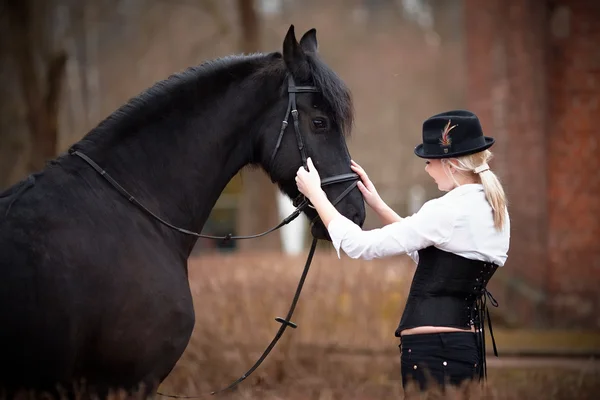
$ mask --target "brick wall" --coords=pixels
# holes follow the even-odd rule
[[[600,17],[595,1],[565,1],[553,2],[509,0],[495,0],[489,1],[465,0],[468,106],[479,114],[486,132],[498,139],[498,144],[492,149],[498,157],[493,166],[503,181],[508,195],[512,226],[512,238],[508,264],[499,273],[492,286],[507,313],[515,322],[535,326],[600,326],[596,313],[599,303],[595,290],[600,276],[599,253],[592,240],[599,234],[598,199],[599,192],[598,159],[591,156],[598,141],[592,130],[592,118],[598,111],[600,62],[598,26],[591,23]]]
[[[555,1],[550,15],[547,39],[548,47],[548,77],[549,123],[548,160],[551,166],[548,170],[549,275],[548,290],[551,296],[552,311],[551,320],[554,325],[563,326],[579,325],[591,316],[590,325],[600,327],[600,318],[597,311],[600,307],[599,285],[600,281],[600,188],[600,160],[597,152],[599,141],[598,122],[600,115],[600,1],[570,0]]]

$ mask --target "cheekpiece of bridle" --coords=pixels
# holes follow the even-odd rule
[[[131,202],[142,209],[152,217],[168,227],[185,234],[198,237],[225,241],[258,238],[275,231],[297,218],[306,207],[312,207],[307,199],[301,193],[293,202],[296,209],[276,226],[262,233],[244,236],[234,236],[230,234],[223,236],[215,236],[197,233],[171,224],[158,216],[143,205],[117,182],[103,169],[86,155],[77,150],[70,149],[68,153],[80,157],[103,177],[120,193]],[[280,146],[287,127],[289,115],[292,116],[295,135],[304,168],[308,170],[306,151],[300,129],[296,98],[296,93],[317,93],[321,91],[315,86],[296,86],[292,75],[288,73],[288,104],[286,113],[282,123],[275,147],[270,159],[270,166],[272,166]],[[266,358],[288,326],[295,329],[297,325],[290,320],[294,311],[316,249],[317,239],[313,238],[309,253],[291,305],[285,318],[278,317],[274,319],[281,324],[274,338],[251,368],[238,379],[223,389],[212,392],[213,395],[233,388],[250,376]],[[354,173],[347,173],[324,178],[320,181],[322,187],[338,183],[353,182],[331,203],[335,206],[356,187],[360,177]],[[201,396],[189,396],[169,395],[157,392],[160,396],[175,398],[197,398]]]
[[[319,93],[320,91],[316,86],[296,86],[293,76],[288,73],[288,103],[287,108],[280,130],[275,147],[270,158],[269,165],[271,170],[282,141],[285,131],[289,124],[288,119],[290,115],[292,116],[295,135],[303,166],[308,171],[307,157],[304,143],[299,124],[299,119],[296,101],[296,93]],[[348,173],[325,178],[321,180],[321,186],[324,187],[332,184],[350,181],[354,182],[333,203],[335,205],[349,193],[356,185],[359,178],[357,174],[353,173]],[[298,207],[306,202],[306,206],[313,207],[301,193],[293,201],[294,206]]]

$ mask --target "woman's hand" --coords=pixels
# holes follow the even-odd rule
[[[376,211],[381,210],[385,205],[385,204],[379,195],[374,185],[362,167],[354,161],[352,159],[351,164],[351,168],[354,172],[358,174],[361,180],[358,182],[357,186],[361,192],[367,204]]]
[[[318,172],[314,166],[312,161],[310,157],[307,160],[308,171],[305,170],[304,167],[300,167],[297,172],[296,178],[295,178],[298,189],[302,194],[312,202],[315,198],[317,196],[323,192],[321,186],[321,180]]]
[[[328,199],[321,187],[321,180],[319,174],[313,164],[311,158],[307,158],[307,163],[308,171],[301,167],[298,170],[295,180],[299,191],[310,201],[317,212],[326,229],[334,218],[342,217],[341,215]]]

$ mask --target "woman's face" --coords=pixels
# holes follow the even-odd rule
[[[434,180],[438,186],[439,191],[449,191],[453,189],[456,185],[451,176],[454,172],[454,168],[447,163],[445,168],[441,160],[437,159],[426,159],[426,165],[425,170]]]

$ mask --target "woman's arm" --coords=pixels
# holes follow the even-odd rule
[[[360,180],[357,186],[361,192],[366,202],[377,214],[383,224],[386,225],[392,223],[401,221],[403,219],[387,205],[379,195],[374,185],[363,168],[359,164],[352,160],[351,163],[351,169],[360,176]]]
[[[299,189],[311,202],[319,214],[326,227],[328,226],[332,219],[341,215],[330,202],[320,185],[320,177],[313,164],[311,159],[307,158],[308,172],[301,167],[298,171],[296,181]],[[362,167],[359,166],[356,162],[352,161],[351,169],[358,174],[361,179],[357,185],[367,203],[377,214],[384,225],[400,221],[403,219],[387,205],[380,197],[375,187]]]
[[[309,199],[320,217],[325,227],[328,227],[332,220],[336,218],[343,217],[331,203],[322,189],[313,194]]]
[[[296,181],[299,189],[312,203],[328,230],[337,253],[341,249],[351,258],[371,259],[412,252],[432,245],[445,243],[450,237],[454,228],[454,214],[451,208],[441,199],[430,200],[416,214],[387,225],[382,228],[364,231],[357,225],[339,213],[327,198],[320,185],[320,178],[310,159],[308,159],[309,172],[302,168],[298,170]]]
[[[383,203],[380,207],[374,210],[377,214],[383,225],[387,225],[393,223],[402,221],[403,218],[398,215],[395,211],[390,208],[387,204]]]
[[[310,157],[307,160],[308,172],[301,166],[297,172],[296,181],[299,191],[307,197],[314,207],[319,215],[326,228],[333,218],[342,217],[342,216],[332,204],[321,187],[321,179]]]

